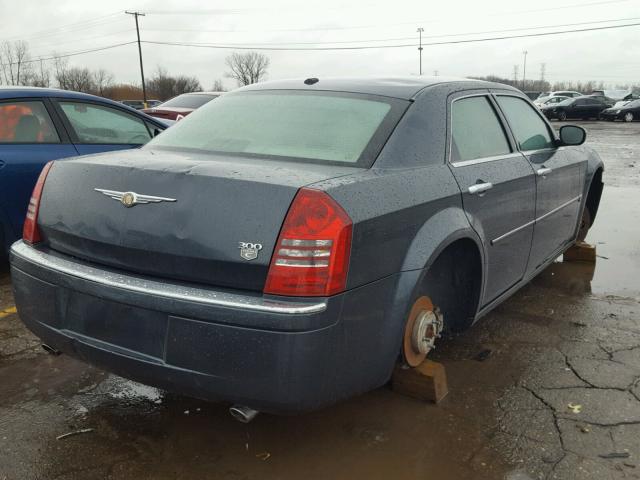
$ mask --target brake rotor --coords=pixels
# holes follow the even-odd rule
[[[422,296],[417,299],[410,312],[405,328],[403,342],[403,355],[406,362],[410,367],[415,367],[424,361],[429,351],[434,348],[436,339],[440,337],[443,327],[443,317],[439,310],[434,306],[430,298],[426,296]]]

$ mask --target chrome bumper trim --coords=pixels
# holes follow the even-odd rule
[[[268,299],[257,295],[251,296],[167,283],[135,276],[131,276],[82,264],[41,251],[19,240],[11,246],[11,253],[23,260],[37,265],[41,267],[102,285],[138,293],[220,307],[241,309],[258,312],[281,314],[310,314],[324,312],[327,307],[326,300],[320,299],[316,301],[291,301]]]

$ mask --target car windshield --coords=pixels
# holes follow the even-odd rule
[[[184,108],[196,109],[207,103],[217,97],[219,95],[195,94],[183,94],[169,100],[160,105],[161,107]]]
[[[624,105],[625,108],[636,108],[640,107],[640,99],[636,100],[633,100],[626,103]]]
[[[244,92],[226,95],[196,111],[147,144],[149,149],[162,148],[194,149],[215,153],[225,153],[258,157],[280,157],[318,161],[370,164],[397,122],[408,103],[390,98],[365,95],[317,92],[285,91]]]

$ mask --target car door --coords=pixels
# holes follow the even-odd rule
[[[524,276],[532,240],[535,205],[535,177],[530,164],[515,148],[504,127],[501,117],[491,96],[486,91],[482,93],[462,93],[451,98],[449,106],[450,123],[449,144],[449,166],[461,189],[464,209],[470,223],[483,242],[486,263],[485,274],[485,288],[481,299],[483,307],[518,282]]]
[[[137,148],[146,143],[152,138],[153,133],[145,121],[131,112],[108,105],[76,100],[57,99],[58,111],[70,132],[71,139],[80,154],[88,154],[122,149]]]
[[[522,97],[497,93],[496,99],[508,123],[513,136],[522,155],[529,161],[536,174],[536,195],[535,224],[532,247],[529,261],[528,272],[533,272],[540,267],[548,260],[559,254],[563,247],[572,241],[575,234],[586,167],[586,160],[581,160],[566,147],[557,147],[554,133],[549,125],[531,104]]]
[[[4,242],[8,244],[20,236],[31,193],[42,168],[48,161],[77,155],[75,148],[69,141],[68,136],[47,100],[40,98],[5,99],[0,102],[0,233],[4,233]]]

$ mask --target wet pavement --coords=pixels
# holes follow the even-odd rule
[[[240,424],[227,414],[228,405],[209,403],[170,394],[107,374],[69,358],[45,354],[14,312],[7,269],[0,267],[0,480],[29,479],[387,479],[391,478],[484,479],[640,479],[640,217],[640,124],[585,122],[590,142],[606,161],[605,189],[596,224],[586,239],[597,246],[597,265],[556,262],[527,286],[461,336],[441,343],[434,357],[447,367],[450,394],[438,407],[404,397],[384,387],[322,411],[295,417],[260,416],[249,425]],[[60,434],[83,432],[57,440]]]

